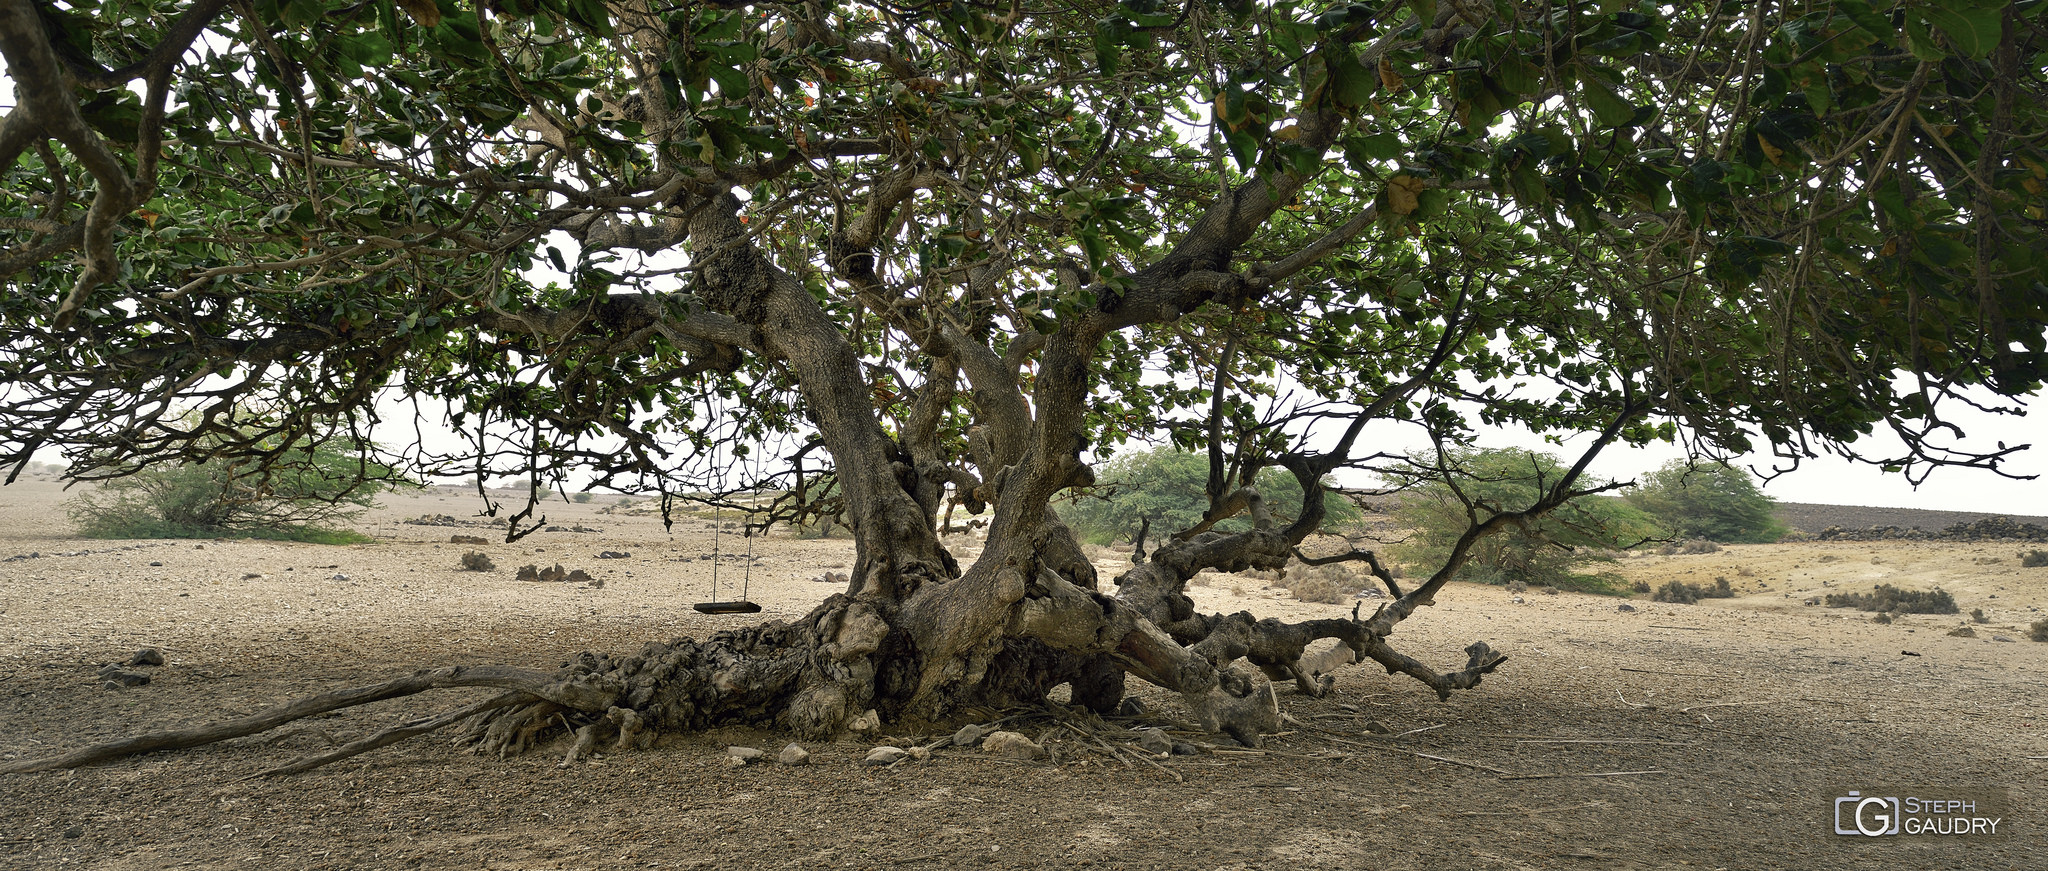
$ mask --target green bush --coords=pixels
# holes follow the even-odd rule
[[[1733,598],[1735,594],[1729,581],[1724,577],[1719,577],[1711,587],[1673,580],[1660,587],[1653,596],[1653,601],[1682,604],[1693,604],[1702,599],[1721,598]]]
[[[1206,489],[1208,466],[1207,456],[1166,448],[1119,456],[1097,470],[1097,483],[1058,510],[1061,517],[1084,541],[1099,545],[1135,537],[1143,522],[1149,517],[1152,541],[1198,524],[1209,504]],[[1258,477],[1258,489],[1278,524],[1290,523],[1302,501],[1301,488],[1293,476],[1281,469],[1268,469]],[[1358,508],[1339,494],[1325,493],[1323,530],[1337,530],[1358,524],[1363,516]],[[1243,514],[1219,523],[1216,529],[1227,532],[1249,530],[1252,521]]]
[[[2033,641],[2038,642],[2048,642],[2048,619],[2043,619],[2035,622],[2029,627],[2028,637]]]
[[[593,494],[587,491],[581,491],[572,495],[572,501],[577,504],[585,504],[590,503],[593,499]]]
[[[1595,496],[1576,499],[1525,526],[1512,526],[1477,542],[1457,579],[1501,585],[1518,580],[1533,586],[1555,586],[1565,590],[1625,596],[1629,582],[1612,574],[1585,571],[1592,566],[1614,562],[1614,552],[1662,533],[1654,520],[1620,500]],[[1567,471],[1554,456],[1515,450],[1468,449],[1452,452],[1446,465],[1457,470],[1457,485],[1467,496],[1504,511],[1524,510],[1541,498],[1540,486],[1559,479]],[[1415,532],[1407,541],[1393,548],[1397,557],[1426,574],[1445,564],[1454,545],[1470,524],[1465,507],[1447,482],[1436,480],[1422,483],[1404,495],[1394,515]],[[1590,478],[1579,481],[1580,488],[1600,485]]]
[[[328,543],[361,543],[371,538],[331,526],[355,519],[372,504],[375,495],[390,486],[391,469],[380,466],[363,467],[354,455],[323,449],[304,454],[293,452],[293,464],[262,472],[249,463],[222,461],[153,467],[97,485],[67,503],[66,511],[84,537],[111,539],[241,537]],[[361,480],[366,470],[371,480]]]
[[[1902,589],[1888,584],[1875,585],[1871,594],[1849,593],[1826,595],[1825,602],[1827,607],[1836,608],[1853,607],[1863,611],[1902,613],[1954,614],[1961,613],[1951,594],[1938,588],[1931,591],[1915,591]]]
[[[2020,561],[2021,567],[2048,567],[2048,550],[2036,549],[2021,555]]]
[[[1721,464],[1692,465],[1684,461],[1675,461],[1645,476],[1644,481],[1624,497],[1629,503],[1657,520],[1675,535],[1731,543],[1761,543],[1778,541],[1790,528],[1775,516],[1775,501],[1762,493],[1749,473]]]

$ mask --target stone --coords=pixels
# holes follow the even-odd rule
[[[2011,643],[2015,642],[2015,639],[2002,635],[1993,635],[1991,639],[1995,642],[2006,642]]]
[[[1141,717],[1147,715],[1148,707],[1142,699],[1134,697],[1126,697],[1119,705],[1116,711],[1116,716],[1131,717]]]
[[[596,558],[608,560],[613,559],[623,559],[630,558],[631,552],[612,551],[608,550],[598,553]]]
[[[126,688],[147,685],[152,681],[151,676],[143,673],[126,671],[117,667],[110,667],[100,672],[100,676],[106,680],[103,685],[109,688]]]
[[[1376,719],[1372,719],[1367,721],[1364,727],[1365,731],[1375,734],[1390,734],[1393,730],[1382,722]]]
[[[1045,754],[1044,748],[1024,735],[1010,731],[998,731],[987,735],[982,744],[983,751],[999,757],[1027,761],[1037,759]]]
[[[149,567],[162,567],[164,564],[160,561],[153,561],[149,563]]]
[[[1200,755],[1200,748],[1192,744],[1184,742],[1173,742],[1171,749],[1173,755],[1182,756]]]
[[[129,659],[127,666],[160,666],[165,664],[165,657],[159,649],[152,647],[146,647],[139,650]]]
[[[876,747],[863,760],[863,765],[874,766],[886,766],[894,764],[909,757],[909,753],[901,748],[890,746]]]
[[[266,576],[260,572],[246,572],[241,577],[242,580],[248,580],[261,579]]]
[[[1618,612],[1631,613],[1637,610],[1634,606],[1627,604],[1622,604],[1618,606]]]
[[[811,756],[807,749],[795,743],[791,743],[781,750],[776,757],[778,763],[791,766],[800,766],[809,764]]]
[[[729,768],[737,768],[746,766],[748,764],[746,760],[730,756],[726,756],[722,758],[722,765]]]
[[[1174,742],[1159,728],[1148,728],[1139,732],[1137,743],[1140,748],[1148,752],[1159,755],[1171,754]]]
[[[1967,626],[1962,626],[1950,630],[1947,634],[1953,637],[1973,638],[1978,636],[1975,630]]]
[[[859,734],[867,734],[879,732],[881,725],[879,714],[876,710],[870,709],[852,721],[848,726],[849,731]]]
[[[739,759],[744,764],[750,764],[765,758],[765,752],[757,748],[741,746],[727,746],[726,755],[731,758]]]
[[[955,732],[951,739],[954,746],[963,747],[971,747],[980,742],[989,731],[986,727],[976,724],[969,724],[963,726]]]
[[[907,749],[910,758],[915,761],[926,761],[930,759],[932,755],[932,751],[928,748],[923,746],[913,746]]]

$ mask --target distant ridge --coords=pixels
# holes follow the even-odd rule
[[[1780,502],[1777,506],[1777,516],[1795,529],[1816,535],[1832,525],[1852,531],[1892,525],[1904,529],[1918,528],[1936,533],[1958,523],[1970,523],[1991,518],[2006,517],[2018,523],[2048,526],[2048,516],[1883,507],[1843,506],[1807,503]]]

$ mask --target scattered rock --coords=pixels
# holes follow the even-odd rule
[[[594,579],[589,581],[587,585],[591,588],[603,588],[606,582],[602,579]]]
[[[1131,717],[1141,717],[1147,714],[1148,708],[1146,704],[1142,699],[1134,697],[1126,697],[1119,705],[1116,711],[1116,716]]]
[[[164,564],[160,561],[153,561],[149,563],[149,567],[162,567]]]
[[[1975,630],[1967,626],[1962,626],[1950,630],[1947,634],[1952,637],[1974,638],[1978,635]]]
[[[1637,609],[1633,606],[1629,604],[1622,604],[1618,606],[1618,612],[1630,613],[1635,612]]]
[[[521,581],[542,582],[565,582],[590,583],[595,579],[582,569],[566,570],[558,563],[550,568],[541,568],[536,565],[529,564],[518,569],[516,579]]]
[[[2013,638],[2002,635],[1993,635],[1991,639],[1995,642],[1999,642],[2016,643]]]
[[[965,747],[971,747],[980,742],[989,731],[986,727],[978,724],[969,724],[963,726],[955,732],[951,739],[954,746]]]
[[[456,534],[451,536],[450,543],[459,544],[482,545],[488,544],[489,540],[483,537],[461,534]]]
[[[923,746],[913,746],[906,749],[910,758],[915,761],[926,761],[930,759],[932,755],[932,751],[928,748]]]
[[[138,666],[161,666],[165,664],[165,657],[159,649],[154,647],[145,647],[134,653],[126,665],[133,667]]]
[[[1920,653],[1908,650],[1902,650],[1900,655],[1918,657],[1922,655]]]
[[[606,550],[599,553],[596,557],[598,559],[624,559],[632,557],[630,552],[614,551]]]
[[[579,583],[591,583],[595,579],[585,571],[581,569],[571,570],[566,579],[568,582]]]
[[[730,756],[726,756],[722,758],[722,763],[725,767],[732,768],[744,767],[748,764],[745,760]]]
[[[846,573],[828,571],[818,577],[813,579],[814,582],[836,584],[846,584],[850,583],[850,576]]]
[[[731,758],[739,759],[744,764],[750,764],[765,758],[765,752],[757,748],[741,746],[727,746],[726,755]]]
[[[1547,585],[1540,589],[1543,594],[1555,596],[1560,594],[1559,588],[1551,585]]]
[[[1174,742],[1161,730],[1157,728],[1149,728],[1139,732],[1137,743],[1140,748],[1148,752],[1159,755],[1172,754]]]
[[[778,763],[791,766],[809,765],[811,755],[805,748],[795,743],[791,743],[781,750],[776,759]]]
[[[468,551],[460,558],[460,566],[463,570],[470,571],[486,572],[495,570],[495,565],[487,555],[479,551]]]
[[[1191,756],[1200,754],[1200,749],[1192,744],[1184,742],[1174,742],[1171,747],[1171,751],[1173,755]]]
[[[74,825],[65,829],[62,833],[63,837],[70,839],[76,839],[82,837],[85,828],[81,825]]]
[[[330,577],[331,580],[340,581],[347,581],[351,579],[349,575],[340,573],[336,573]]]
[[[909,753],[901,748],[890,746],[876,747],[863,760],[863,765],[874,766],[888,766],[909,757]]]
[[[261,579],[266,576],[260,572],[246,572],[241,577],[242,580],[250,580]]]
[[[1520,596],[1511,596],[1510,601],[1515,604],[1521,604],[1525,603],[1525,599]]]
[[[1367,721],[1364,727],[1364,731],[1376,734],[1390,734],[1393,730],[1382,722],[1376,719],[1372,719]]]
[[[1036,759],[1044,755],[1044,748],[1022,734],[1009,731],[998,731],[987,735],[982,744],[983,751],[1000,757],[1027,761]]]

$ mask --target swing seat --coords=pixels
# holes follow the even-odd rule
[[[710,602],[697,603],[693,606],[696,611],[708,614],[723,614],[756,613],[761,611],[762,607],[758,604],[750,601],[740,600],[736,601]]]

